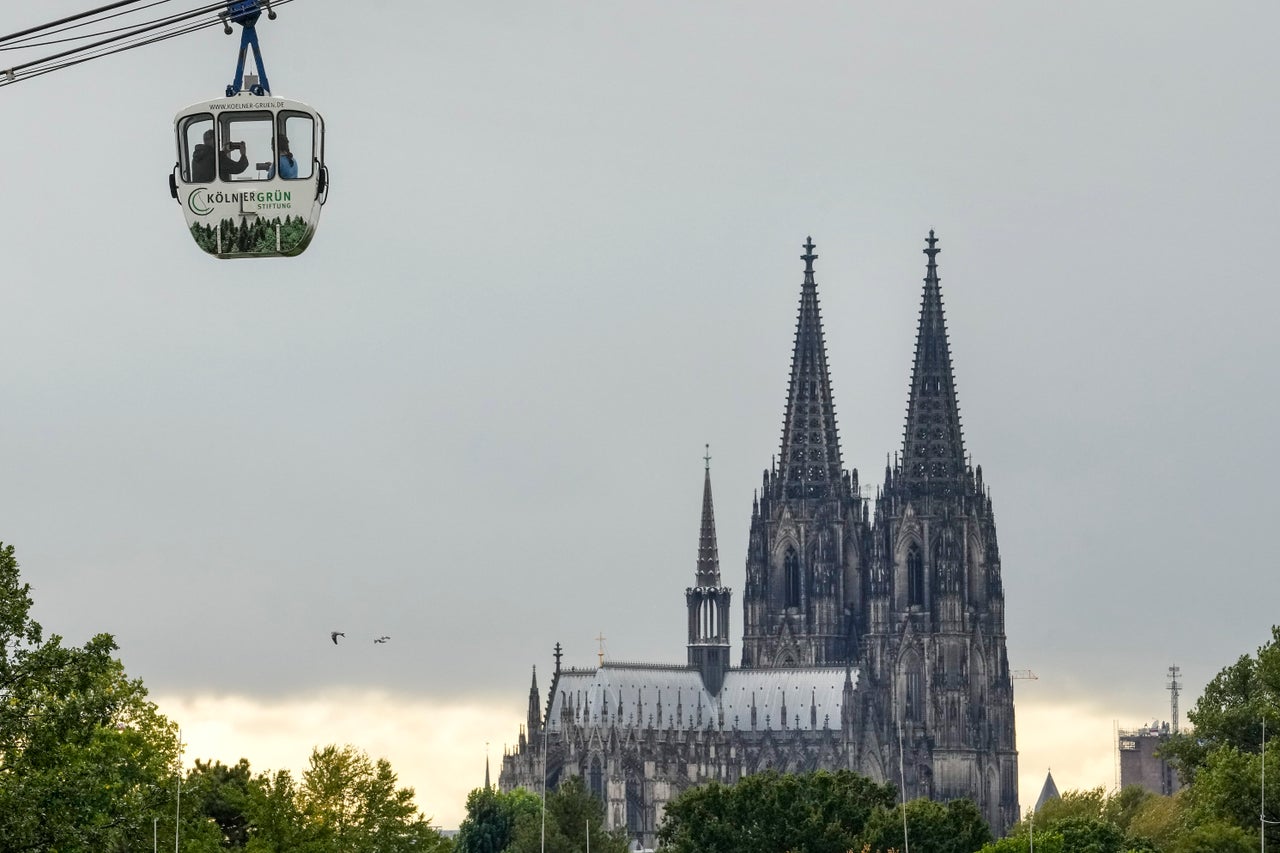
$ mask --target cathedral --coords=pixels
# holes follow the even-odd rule
[[[857,471],[843,468],[814,269],[814,244],[808,239],[780,449],[753,500],[742,604],[743,623],[740,665],[730,665],[731,589],[723,585],[719,566],[709,464],[705,473],[699,547],[692,587],[687,588],[687,661],[683,664],[612,664],[602,658],[597,668],[561,668],[558,643],[546,698],[539,692],[535,667],[525,726],[503,758],[499,787],[540,791],[576,774],[602,800],[610,829],[625,828],[634,845],[653,849],[666,803],[688,787],[715,780],[726,784],[763,769],[793,772],[846,768],[897,787],[906,798],[973,799],[997,835],[1019,820],[1013,691],[1007,662],[1001,570],[991,498],[981,472],[966,459],[937,266],[938,242],[931,230],[902,445],[872,499],[863,498]]]

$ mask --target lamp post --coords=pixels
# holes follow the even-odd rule
[[[541,852],[545,853],[545,829],[546,807],[547,783],[547,762],[549,719],[544,722],[544,742],[542,776],[543,776],[542,793],[541,836]]]

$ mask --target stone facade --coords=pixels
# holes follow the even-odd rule
[[[604,802],[610,828],[625,827],[638,846],[653,848],[666,803],[687,787],[713,780],[729,783],[758,770],[804,771],[845,768],[900,786],[908,798],[973,798],[997,834],[1019,819],[1013,697],[1004,636],[1004,597],[991,498],[981,473],[965,456],[937,267],[938,243],[930,231],[927,267],[902,447],[871,500],[863,497],[857,471],[843,469],[815,279],[813,241],[806,242],[805,267],[780,451],[753,501],[747,557],[741,666],[729,666],[731,590],[721,584],[709,471],[705,471],[700,543],[694,585],[686,590],[688,617],[687,662],[682,666],[602,662],[598,669],[561,669],[559,647],[545,705],[533,677],[527,720],[516,745],[504,755],[500,787],[540,789],[579,774]]]

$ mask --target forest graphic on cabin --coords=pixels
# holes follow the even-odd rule
[[[223,218],[218,228],[198,223],[191,225],[191,233],[197,244],[206,252],[216,255],[239,254],[286,255],[297,254],[307,247],[313,230],[308,221],[302,217],[286,216],[283,220],[278,217],[272,219],[244,218],[238,224],[232,218]],[[222,245],[219,251],[219,227],[221,231]],[[279,244],[277,249],[277,228],[279,232]]]

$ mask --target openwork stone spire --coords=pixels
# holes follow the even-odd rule
[[[800,257],[806,264],[798,317],[780,456],[777,465],[777,497],[824,498],[834,494],[841,477],[841,462],[835,413],[813,266],[815,245],[809,237],[804,246],[806,253]]]
[[[719,587],[721,583],[718,561],[718,553],[709,466],[710,458],[708,444],[707,453],[704,457],[705,469],[704,492],[703,496],[699,548],[696,575],[696,587]]]
[[[957,493],[965,478],[965,459],[959,411],[936,263],[937,240],[932,229],[927,239],[928,247],[923,252],[929,257],[920,311],[918,334],[904,434],[901,471],[902,484],[918,494],[924,488],[936,494]]]

